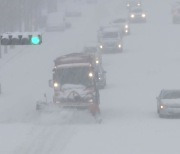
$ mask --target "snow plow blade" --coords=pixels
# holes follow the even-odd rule
[[[67,104],[63,103],[57,103],[57,104],[50,102],[37,101],[36,106],[36,111],[40,112],[41,113],[60,113],[64,111],[70,111],[67,113],[71,114],[76,112],[77,113],[81,111],[85,112],[89,111],[88,114],[95,118],[96,123],[101,123],[102,121],[102,119],[100,113],[95,113],[95,114],[91,111],[91,107],[92,108],[90,103],[73,103],[75,104],[68,103],[70,104],[66,103]]]

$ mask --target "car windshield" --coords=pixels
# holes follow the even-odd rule
[[[60,68],[56,70],[55,75],[55,80],[61,84],[62,85],[67,84],[82,85],[87,87],[92,86],[93,82],[91,77],[89,77],[89,75],[90,71],[88,67],[66,67],[64,68]]]
[[[109,38],[118,38],[118,32],[104,32],[103,34],[103,38],[106,38],[104,39]]]
[[[131,11],[134,13],[141,13],[142,11],[142,9],[135,9]]]
[[[180,91],[174,91],[172,92],[168,91],[170,92],[166,91],[164,93],[163,91],[161,98],[164,99],[180,99]]]

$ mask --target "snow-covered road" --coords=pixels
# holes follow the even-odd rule
[[[102,111],[103,123],[99,125],[92,122],[92,119],[88,117],[77,120],[73,117],[56,113],[54,114],[40,115],[35,112],[35,104],[38,99],[43,99],[43,94],[47,93],[49,101],[52,96],[52,90],[48,86],[48,81],[51,77],[51,72],[53,65],[53,59],[60,55],[81,50],[84,44],[90,41],[96,41],[96,31],[100,25],[106,23],[122,14],[126,14],[126,10],[121,1],[115,0],[102,0],[98,4],[89,6],[84,5],[83,17],[73,21],[73,28],[63,33],[57,33],[45,34],[42,46],[24,48],[21,53],[6,64],[1,61],[0,72],[0,77],[3,88],[3,92],[0,98],[0,153],[5,154],[110,154],[117,154],[121,153],[128,154],[180,154],[180,148],[178,142],[180,135],[180,124],[179,119],[160,119],[156,112],[156,97],[162,88],[179,88],[180,73],[179,68],[180,62],[179,25],[173,25],[171,21],[171,0],[143,0],[143,6],[148,14],[148,22],[145,24],[135,24],[131,25],[132,34],[124,39],[124,45],[125,49],[122,54],[108,54],[103,57],[104,66],[107,72],[107,88],[101,91],[101,102],[100,106]]]

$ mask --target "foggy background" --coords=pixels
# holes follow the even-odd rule
[[[97,2],[89,3],[85,0],[0,0],[0,32],[30,32],[37,31],[42,32],[43,40],[42,44],[38,46],[21,46],[7,47],[1,46],[0,71],[0,82],[1,86],[0,103],[0,153],[5,154],[110,154],[108,153],[117,154],[121,153],[128,154],[167,154],[171,153],[176,154],[180,153],[179,143],[180,131],[180,124],[178,118],[172,119],[162,119],[158,117],[156,98],[159,94],[161,89],[179,89],[179,84],[180,74],[179,70],[180,60],[180,34],[179,24],[173,24],[171,10],[175,0],[142,0],[142,7],[147,15],[147,23],[143,23],[130,24],[131,34],[123,39],[124,52],[116,54],[103,54],[103,63],[104,67],[107,72],[107,87],[99,92],[101,101],[100,105],[103,122],[100,124],[95,123],[91,117],[82,114],[73,117],[73,114],[60,114],[56,113],[46,114],[40,114],[36,112],[36,102],[39,100],[45,100],[44,95],[46,93],[48,101],[52,101],[53,89],[49,88],[47,80],[52,79],[53,60],[57,57],[66,54],[76,52],[81,52],[84,46],[90,42],[97,42],[97,31],[100,26],[106,25],[111,21],[122,16],[128,17],[128,11],[126,7],[126,0],[97,0]],[[79,10],[83,14],[79,17],[71,17],[66,19],[71,25],[71,27],[60,32],[50,32],[46,31],[48,20],[52,13],[56,13],[55,21],[59,19],[63,20],[62,16],[68,10]]]

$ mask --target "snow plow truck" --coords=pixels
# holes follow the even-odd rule
[[[96,116],[100,115],[100,111],[99,107],[100,101],[99,91],[96,85],[96,78],[98,78],[98,73],[96,72],[95,65],[96,65],[93,56],[83,53],[71,53],[73,54],[69,54],[56,58],[54,61],[53,75],[53,79],[49,81],[49,86],[53,88],[54,90],[53,100],[51,103],[43,102],[37,102],[36,110],[42,110],[50,106],[57,109],[57,108],[66,109],[88,109],[92,115],[96,117]]]

